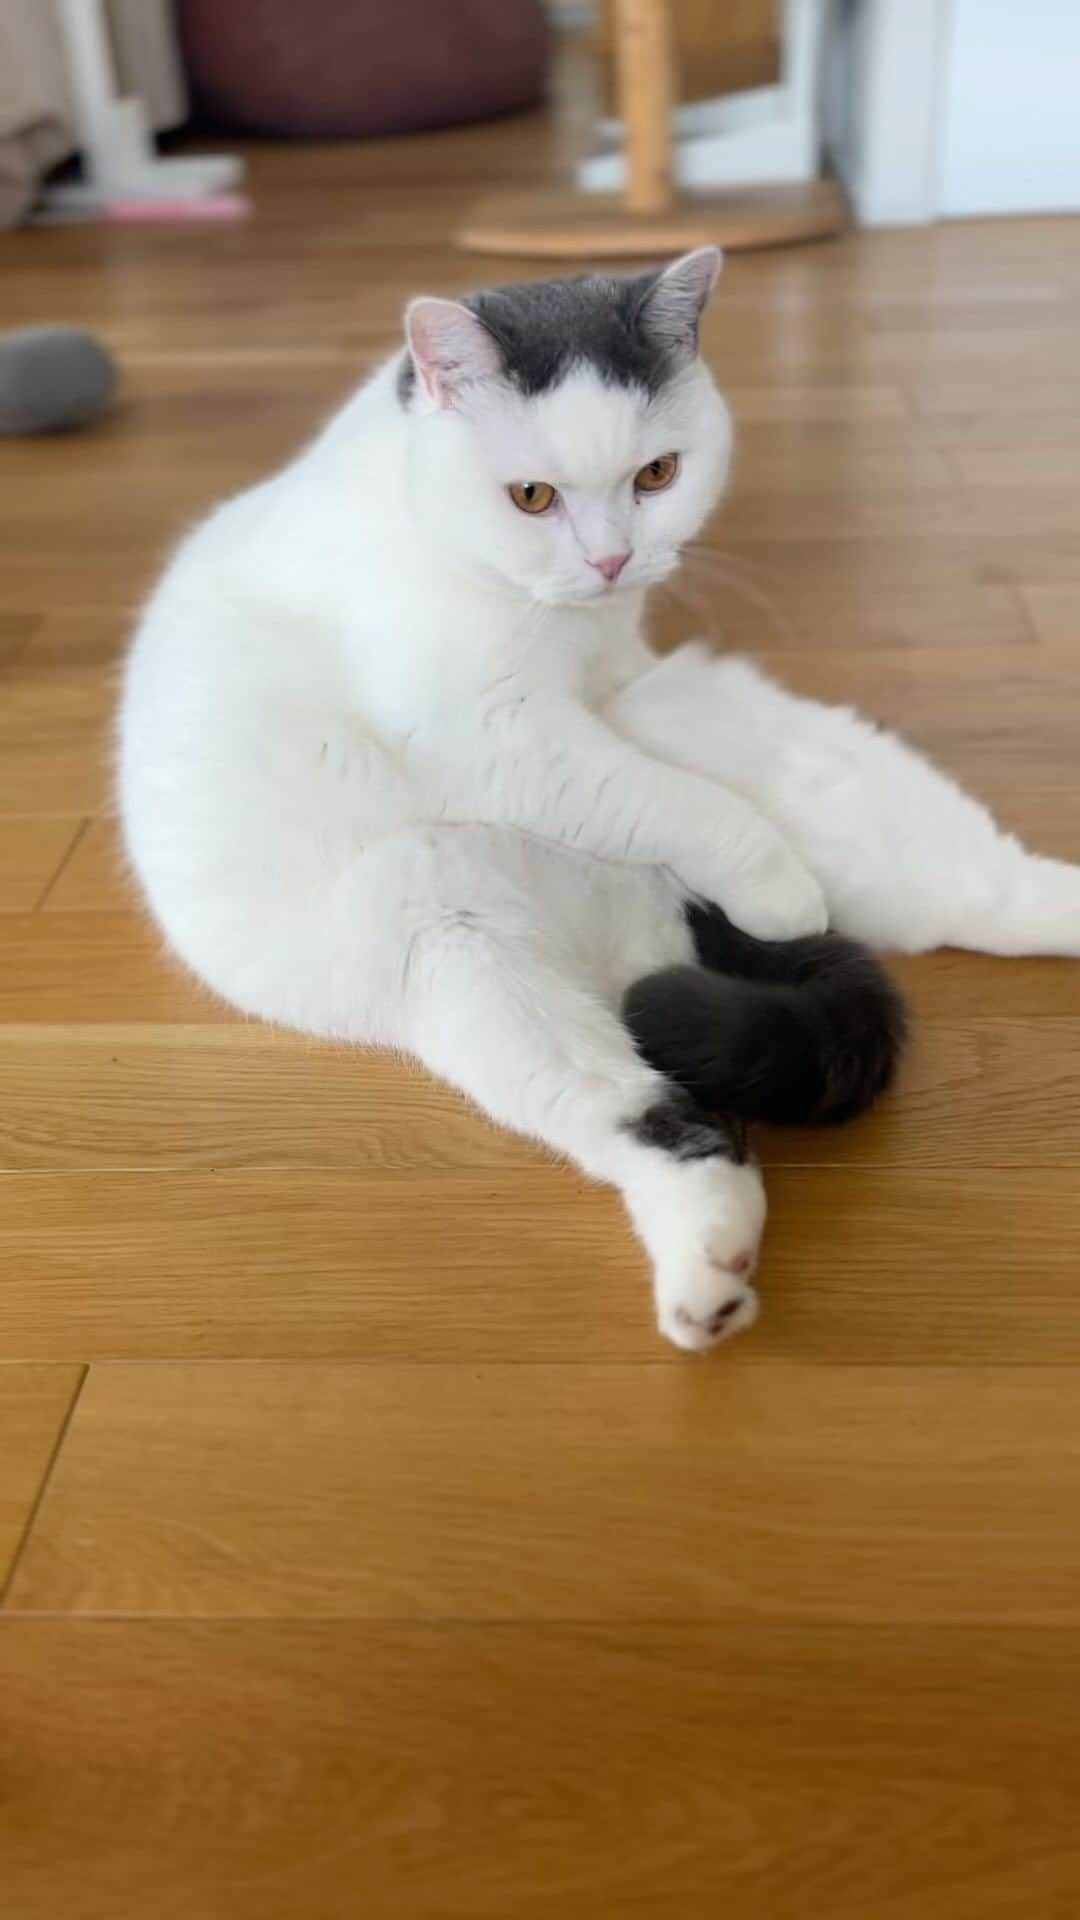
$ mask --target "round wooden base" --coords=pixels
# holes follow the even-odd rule
[[[618,196],[586,193],[569,188],[497,194],[476,205],[455,238],[467,250],[488,254],[557,259],[661,258],[713,243],[732,250],[781,246],[835,235],[850,223],[841,189],[831,180],[806,183],[684,192],[668,211],[650,215],[629,212]]]

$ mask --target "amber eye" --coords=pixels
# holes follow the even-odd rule
[[[547,512],[556,500],[556,489],[548,483],[540,482],[513,483],[508,490],[514,503],[522,512],[532,515],[539,515]]]
[[[635,491],[639,493],[648,493],[661,491],[672,483],[678,471],[679,462],[677,454],[670,453],[661,456],[642,467],[635,476]]]

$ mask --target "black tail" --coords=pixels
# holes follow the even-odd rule
[[[891,1082],[906,1030],[904,1002],[873,954],[855,942],[831,933],[784,942],[761,942],[738,930],[717,908],[691,907],[687,913],[702,965],[672,966],[634,982],[624,998],[623,1017],[643,1058],[692,1095],[699,1106],[773,1124],[831,1124],[850,1119],[865,1109]]]

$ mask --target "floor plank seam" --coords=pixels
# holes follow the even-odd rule
[[[91,824],[91,816],[84,816],[76,830],[69,844],[60,858],[59,862],[31,910],[35,914],[41,912],[54,889],[84,840]]]
[[[40,1483],[17,1542],[5,1580],[0,1588],[0,1612],[6,1612],[9,1598],[68,1435],[90,1371],[90,1364],[84,1363],[48,1458]]]
[[[1013,582],[1008,589],[1019,611],[1021,617],[1029,633],[1032,646],[1041,650],[1046,644],[1026,593],[1022,585]]]
[[[754,1608],[736,1612],[669,1615],[600,1614],[579,1616],[453,1614],[449,1615],[368,1614],[357,1612],[183,1612],[115,1611],[20,1608],[7,1610],[6,1622],[169,1629],[290,1627],[315,1633],[328,1627],[353,1627],[384,1635],[391,1631],[412,1636],[447,1633],[521,1635],[533,1638],[547,1634],[614,1634],[631,1638],[636,1634],[731,1634],[747,1626],[798,1633],[803,1638],[835,1638],[838,1634],[883,1635],[920,1641],[935,1628],[924,1619],[839,1614],[822,1617],[782,1611],[764,1614]],[[1048,1633],[1080,1644],[1080,1627],[1074,1621],[1027,1619],[981,1619],[958,1617],[948,1620],[948,1629],[969,1638],[1044,1641]]]
[[[91,1364],[95,1370],[180,1367],[185,1370],[265,1368],[414,1371],[425,1369],[492,1373],[526,1369],[549,1372],[587,1370],[624,1373],[662,1370],[692,1378],[703,1373],[700,1357],[668,1359],[663,1353],[623,1359],[602,1354],[546,1357],[466,1356],[462,1358],[410,1357],[399,1352],[380,1356],[342,1356],[339,1345],[298,1355],[295,1350],[237,1354],[189,1354],[181,1350],[159,1353],[95,1355]],[[756,1353],[729,1364],[758,1375],[773,1371],[838,1372],[938,1372],[960,1376],[972,1373],[1076,1372],[1079,1358],[1059,1353],[1036,1357],[1005,1358],[984,1356],[946,1357],[871,1357],[860,1351],[856,1356],[833,1350],[827,1358],[791,1342],[771,1353],[760,1336]],[[78,1365],[65,1353],[30,1351],[7,1354],[0,1367]],[[935,1303],[940,1291],[929,1285],[924,1292],[910,1298]],[[819,1288],[816,1295],[825,1298],[825,1289]]]

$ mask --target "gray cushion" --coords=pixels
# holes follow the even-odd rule
[[[116,387],[117,375],[114,362],[105,347],[88,332],[67,326],[38,326],[0,335],[0,434],[29,434],[79,427],[94,419],[108,403]]]

